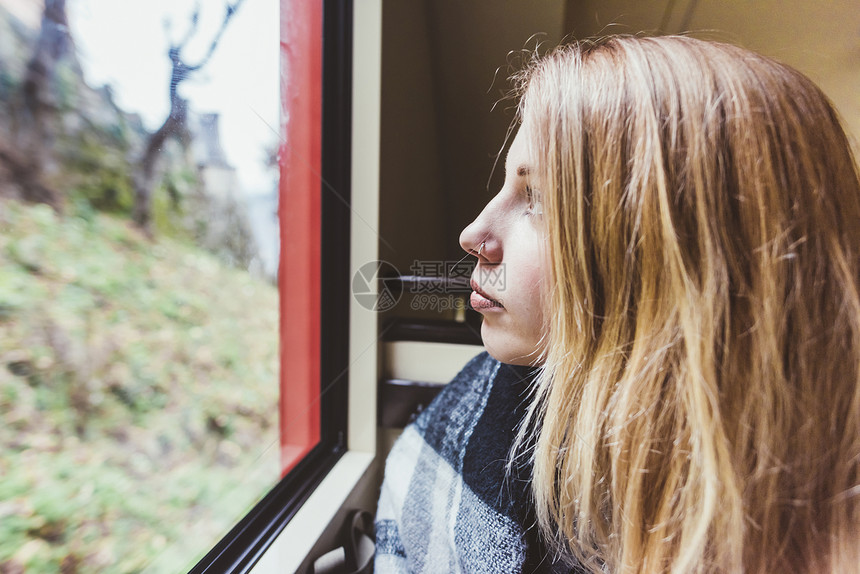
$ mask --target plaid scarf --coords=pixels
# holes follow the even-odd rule
[[[483,352],[470,361],[418,418],[404,430],[388,457],[376,518],[375,572],[451,573],[456,572],[498,574],[520,572],[544,572],[563,568],[547,557],[537,537],[529,489],[530,465],[516,465],[512,473],[506,473],[507,461],[517,427],[525,413],[531,376],[530,369],[502,364]]]

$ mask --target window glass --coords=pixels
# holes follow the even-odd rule
[[[199,2],[191,0],[0,0],[0,433],[0,572],[178,572],[190,569],[282,476],[279,410],[278,175],[279,119],[278,0]]]

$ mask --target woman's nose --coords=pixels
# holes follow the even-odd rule
[[[477,254],[483,240],[477,224],[478,220],[476,219],[463,229],[459,237],[460,246],[468,253]]]
[[[486,263],[492,263],[501,261],[503,245],[503,239],[506,234],[510,211],[509,202],[503,190],[492,198],[477,217],[461,232],[459,240],[461,247],[467,252],[477,256]]]
[[[459,239],[461,247],[468,253],[475,255],[484,260],[489,261],[498,250],[500,246],[499,239],[487,223],[489,220],[486,207],[480,215],[461,232]]]

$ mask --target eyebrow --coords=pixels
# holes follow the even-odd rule
[[[517,168],[517,176],[522,177],[528,176],[531,172],[531,168],[528,167],[528,166],[522,165]]]

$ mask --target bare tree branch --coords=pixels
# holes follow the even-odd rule
[[[220,27],[207,52],[201,61],[197,64],[189,67],[189,71],[196,71],[205,65],[209,60],[213,54],[230,20],[244,1],[245,0],[237,0],[232,4],[227,3],[225,10],[225,14]]]
[[[191,23],[185,36],[178,44],[171,44],[171,48],[176,48],[181,51],[196,33],[199,21],[200,7],[199,1],[194,3],[195,5],[191,17]]]
[[[227,26],[244,0],[237,0],[226,4],[225,13],[220,26],[203,58],[197,64],[189,65],[182,56],[182,51],[197,32],[201,5],[197,3],[191,16],[191,22],[185,37],[177,44],[171,43],[168,54],[172,67],[169,89],[170,101],[170,112],[160,128],[149,137],[137,173],[134,178],[135,200],[132,216],[135,222],[148,233],[151,233],[150,225],[151,217],[151,196],[155,183],[156,165],[165,141],[169,138],[179,136],[188,132],[185,126],[187,102],[177,94],[179,84],[208,63],[219,43]]]

